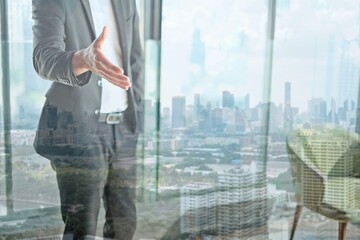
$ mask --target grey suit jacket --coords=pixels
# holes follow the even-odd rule
[[[85,143],[83,139],[87,137],[87,133],[91,132],[96,124],[97,118],[95,112],[100,109],[101,93],[100,77],[90,71],[76,77],[72,72],[71,61],[73,54],[78,50],[88,47],[96,39],[89,0],[33,0],[33,17],[34,21],[33,32],[34,41],[33,58],[34,68],[42,78],[53,81],[52,85],[46,94],[47,100],[43,108],[34,144],[36,150],[41,154],[40,148],[45,146],[49,152],[49,146],[62,146]],[[139,32],[139,19],[136,9],[135,0],[112,0],[117,20],[117,25],[120,37],[120,44],[122,51],[124,72],[132,80],[132,86],[128,91],[128,108],[125,112],[124,117],[126,125],[131,132],[137,132],[142,110],[143,86],[143,52]]]

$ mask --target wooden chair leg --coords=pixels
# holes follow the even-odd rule
[[[296,208],[295,214],[292,227],[290,238],[290,240],[293,240],[295,234],[296,228],[300,218],[303,206],[299,205],[297,205]]]
[[[347,222],[339,222],[338,237],[339,240],[345,240],[346,238],[346,232]]]

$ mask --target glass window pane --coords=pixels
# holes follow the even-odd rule
[[[263,183],[266,179],[262,172],[253,172],[262,161],[264,123],[262,113],[268,105],[259,103],[263,101],[265,45],[265,38],[267,15],[267,6],[265,1],[239,1],[235,0],[217,1],[189,1],[163,1],[163,11],[161,53],[161,83],[160,87],[161,125],[160,137],[148,134],[146,152],[148,156],[145,169],[151,169],[147,175],[149,182],[153,183],[158,170],[158,192],[161,204],[149,211],[140,213],[146,221],[140,221],[141,237],[152,236],[156,238],[169,237],[177,238],[179,233],[184,238],[190,234],[199,234],[218,235],[224,237],[234,234],[234,238],[267,237],[266,208],[266,187]],[[245,224],[258,224],[252,230],[244,228]],[[163,212],[162,217],[152,218],[158,211]],[[226,216],[225,212],[235,208],[239,209]],[[148,95],[149,106],[153,106],[152,96]],[[149,186],[148,191],[155,191],[156,186]],[[159,160],[158,169],[153,164]],[[165,209],[173,210],[165,214]],[[151,226],[158,226],[155,231]]]
[[[309,238],[314,235],[318,238],[331,239],[337,238],[337,227],[333,220],[324,217],[324,215],[338,220],[341,214],[326,215],[326,205],[350,215],[356,216],[359,212],[358,182],[353,176],[358,174],[357,154],[358,138],[355,134],[355,130],[357,118],[359,83],[359,1],[321,1],[284,0],[278,1],[274,50],[272,89],[272,100],[274,107],[271,113],[270,128],[271,141],[268,152],[269,197],[274,200],[274,207],[270,217],[270,231],[274,239],[287,236],[288,228],[284,214],[290,209],[294,214],[296,203],[303,201],[305,207],[319,208],[316,214],[312,211],[302,212],[301,221],[295,234],[295,238]],[[349,225],[347,232],[349,238],[358,238],[359,230]],[[323,193],[322,205],[318,206],[315,199]],[[326,179],[324,183],[325,191],[319,183],[321,178]],[[309,169],[319,174],[315,175]]]
[[[32,2],[30,1],[14,0],[16,1],[8,1],[9,7],[10,54],[10,63],[11,115],[12,123],[11,137],[12,145],[13,189],[14,205],[15,211],[27,209],[35,209],[53,206],[57,206],[59,202],[59,197],[54,172],[51,168],[48,160],[43,158],[35,153],[33,146],[35,132],[38,122],[41,108],[45,100],[45,94],[50,85],[50,81],[46,81],[39,78],[34,70],[32,63],[32,27],[33,23],[31,14]]]

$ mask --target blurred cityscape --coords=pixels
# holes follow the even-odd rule
[[[297,199],[299,192],[295,188],[298,176],[302,176],[300,183],[313,183],[313,177],[303,167],[293,168],[291,161],[295,155],[288,154],[288,136],[299,130],[307,136],[307,142],[297,141],[291,143],[294,151],[303,151],[299,156],[304,159],[310,154],[316,155],[317,166],[333,176],[355,175],[359,165],[349,152],[352,147],[347,140],[325,136],[321,134],[335,128],[350,132],[360,132],[357,128],[358,111],[359,61],[353,47],[356,39],[329,30],[321,39],[313,40],[316,47],[303,50],[311,56],[296,62],[296,80],[289,76],[274,77],[272,100],[268,102],[261,100],[260,63],[253,60],[264,52],[259,43],[263,44],[263,33],[251,25],[245,29],[237,29],[233,39],[221,32],[217,34],[227,42],[214,42],[217,38],[206,30],[201,20],[187,31],[182,31],[170,24],[172,18],[186,27],[179,19],[179,7],[174,3],[168,2],[164,9],[165,17],[164,24],[162,102],[158,103],[149,97],[145,101],[145,127],[139,143],[139,186],[142,190],[138,202],[139,226],[136,235],[137,239],[253,239],[270,240],[287,239],[291,230]],[[37,77],[31,64],[32,38],[31,1],[14,0],[10,2],[11,34],[11,87],[12,124],[11,137],[15,210],[43,209],[60,206],[55,175],[48,161],[35,153],[32,146],[44,96],[49,84]],[[30,216],[20,220],[7,219],[5,184],[5,155],[1,153],[0,170],[0,234],[14,235],[27,229],[54,229],[61,234],[61,219],[49,217],[43,221],[34,223],[34,218]],[[294,239],[337,239],[337,222],[305,208]],[[346,178],[326,189],[326,199],[333,207],[357,211],[360,207],[359,180]],[[284,49],[298,49],[285,41],[292,33],[291,27],[280,25],[289,18],[281,18],[285,12],[293,9],[294,0],[279,0],[279,29],[278,44],[284,44]],[[81,126],[73,126],[71,115],[53,109],[54,117],[49,123],[52,127],[69,131],[81,130]],[[301,189],[300,193],[311,204],[321,187],[314,185],[312,189]],[[325,1],[307,1],[314,8],[330,12],[332,4]],[[219,51],[225,55],[219,57],[224,61],[223,68],[214,78],[212,66],[218,63]],[[293,59],[278,48],[277,66]],[[347,239],[358,239],[360,232],[356,227],[350,227]],[[265,1],[257,1],[255,19],[265,14],[257,12],[265,9]],[[175,41],[177,34],[188,34],[186,47]],[[227,1],[221,6],[230,10],[240,1]],[[188,70],[176,75],[180,60]],[[4,154],[4,132],[0,131],[0,148]],[[3,102],[0,106],[0,128],[3,129]],[[311,72],[306,78],[298,72]],[[157,131],[156,121],[160,121],[160,132]],[[189,52],[185,57],[178,52]],[[23,235],[24,240],[34,235]],[[169,61],[179,55],[178,61]],[[306,69],[310,61],[314,66]],[[303,148],[308,141],[310,148]],[[274,67],[274,76],[279,74]],[[61,125],[55,126],[60,118]]]
[[[309,137],[311,153],[319,155],[317,163],[330,170],[339,169],[340,173],[349,175],[353,174],[353,165],[359,165],[353,162],[352,155],[343,155],[350,147],[333,136],[322,138],[316,137],[315,132],[324,132],[335,127],[354,132],[356,124],[356,110],[354,101],[346,100],[340,108],[328,110],[325,100],[319,99],[309,99],[307,112],[301,113],[291,103],[291,83],[284,82],[284,104],[260,103],[250,108],[250,94],[245,96],[245,106],[240,108],[234,105],[234,95],[229,91],[223,91],[222,106],[203,105],[199,94],[195,94],[193,104],[188,105],[184,96],[173,97],[172,108],[163,108],[161,115],[161,130],[158,136],[154,130],[155,118],[155,108],[150,100],[146,100],[145,132],[141,139],[143,159],[139,159],[139,163],[146,170],[142,173],[145,191],[145,202],[152,202],[152,192],[158,191],[160,198],[164,200],[172,198],[180,200],[172,202],[174,209],[178,209],[178,229],[183,239],[201,236],[205,239],[221,239],[226,237],[236,239],[273,239],[286,238],[289,233],[296,203],[296,193],[294,189],[292,172],[286,147],[288,135],[299,129],[314,137]],[[14,195],[17,210],[36,207],[58,206],[58,199],[55,179],[47,160],[35,154],[32,147],[35,131],[31,129],[12,129]],[[324,239],[335,238],[337,233],[333,228],[331,222],[311,212],[305,212],[297,234],[299,239],[307,239],[312,236],[316,239]],[[337,186],[328,189],[330,201],[340,208],[359,209],[357,198],[360,185],[357,181],[347,179],[342,184],[347,188]],[[55,111],[60,120],[62,126],[51,126],[55,128],[77,128],[71,125],[71,119]],[[264,135],[265,127],[263,116],[270,107],[269,134]],[[156,191],[154,173],[157,160],[159,164],[158,188]],[[143,212],[141,217],[151,219],[151,215]],[[1,214],[5,215],[5,207],[1,204]],[[2,203],[5,199],[5,194],[1,188]],[[0,180],[4,183],[5,175],[3,171]],[[316,147],[325,142],[327,148]],[[319,190],[315,187],[308,196]],[[264,154],[266,154],[266,168],[264,168]],[[48,121],[50,125],[59,121]],[[302,145],[294,145],[297,150]],[[3,161],[0,169],[4,169]],[[329,155],[332,149],[335,153]],[[337,163],[342,158],[342,164]],[[267,145],[267,152],[263,151]]]

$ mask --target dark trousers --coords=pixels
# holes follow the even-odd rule
[[[64,236],[63,239],[93,239],[95,235],[97,226],[97,220],[102,198],[106,214],[103,232],[104,238],[111,239],[132,239],[135,231],[136,225],[135,190],[136,180],[136,152],[137,136],[131,133],[124,127],[120,124],[110,125],[103,123],[99,123],[98,129],[91,137],[89,144],[78,146],[68,146],[72,148],[68,156],[62,156],[52,162],[52,165],[55,170],[60,194],[62,218],[65,224]]]

